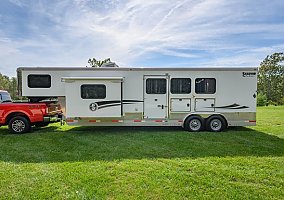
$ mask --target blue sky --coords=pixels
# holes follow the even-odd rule
[[[284,46],[284,0],[261,0],[255,1],[243,0],[119,0],[0,0],[0,73],[14,77],[18,66],[86,66],[88,58],[104,59],[109,57],[121,67],[145,67],[150,66],[154,67],[169,66],[175,67],[206,66],[257,66],[266,56],[275,52],[283,52]]]

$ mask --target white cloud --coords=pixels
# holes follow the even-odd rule
[[[11,1],[11,3],[16,5],[20,7],[22,7],[26,4],[22,1],[20,0],[9,0],[10,3]]]
[[[114,0],[83,0],[41,1],[25,4],[19,0],[13,0],[12,2],[29,10],[36,17],[29,24],[29,30],[34,34],[30,37],[24,38],[9,38],[9,35],[1,34],[3,38],[10,39],[9,43],[0,41],[0,58],[3,58],[3,65],[12,66],[13,62],[8,56],[16,57],[26,65],[86,65],[88,57],[95,57],[101,59],[110,57],[120,65],[140,65],[149,54],[176,57],[176,65],[207,65],[257,65],[266,54],[280,49],[273,43],[262,44],[262,40],[280,40],[280,47],[284,42],[282,38],[284,33],[283,22],[280,21],[273,23],[267,19],[274,16],[281,7],[277,0],[272,2],[268,6],[266,1],[261,1],[257,4],[243,0],[239,1],[212,0],[155,0],[151,1],[139,0],[126,0],[122,1]],[[42,18],[50,21],[47,27],[43,27]],[[179,61],[179,57],[188,61]],[[202,61],[202,57],[206,58],[206,61]],[[4,70],[0,64],[0,71]],[[200,60],[193,63],[196,58]],[[276,9],[267,9],[267,7]]]

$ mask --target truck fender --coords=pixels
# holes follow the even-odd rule
[[[5,118],[6,125],[7,124],[8,124],[10,119],[13,117],[18,116],[23,116],[27,118],[29,122],[30,120],[31,122],[30,116],[29,118],[29,114],[24,111],[16,112],[18,111],[9,111],[11,112],[7,112],[4,118]]]

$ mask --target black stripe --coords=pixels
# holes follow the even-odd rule
[[[121,106],[121,104],[119,103],[117,104],[104,105],[97,108],[100,109],[110,107],[117,106]]]
[[[120,106],[121,104],[121,103],[118,103],[114,104],[105,105],[98,107],[98,109],[107,108],[107,107]],[[123,103],[124,104],[135,104],[133,103]]]
[[[98,106],[109,104],[118,103],[122,102],[118,100],[114,100],[116,101],[104,101],[94,102],[98,104]]]
[[[241,105],[234,103],[236,104],[233,104],[225,106],[211,107],[205,107],[208,108],[215,108],[230,109],[241,109],[250,108],[246,106],[241,106]]]
[[[98,106],[100,106],[110,104],[117,103],[121,103],[121,100],[114,100],[110,101],[102,101],[94,102],[98,104]],[[125,102],[138,102],[136,103],[141,102],[142,102],[144,101],[136,100],[123,100],[123,104]]]
[[[240,107],[228,108],[229,109],[241,109],[250,108],[246,106],[242,106]]]
[[[234,103],[236,104],[233,104],[225,106],[213,107],[216,108],[230,108],[239,106],[241,105]]]

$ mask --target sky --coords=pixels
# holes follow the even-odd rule
[[[283,52],[284,46],[284,0],[259,0],[255,1],[247,0],[0,0],[0,73],[10,76],[16,76],[16,68],[22,66],[80,66],[85,67],[89,58],[103,59],[110,58],[121,67],[181,67],[258,66],[265,57],[275,52]]]

